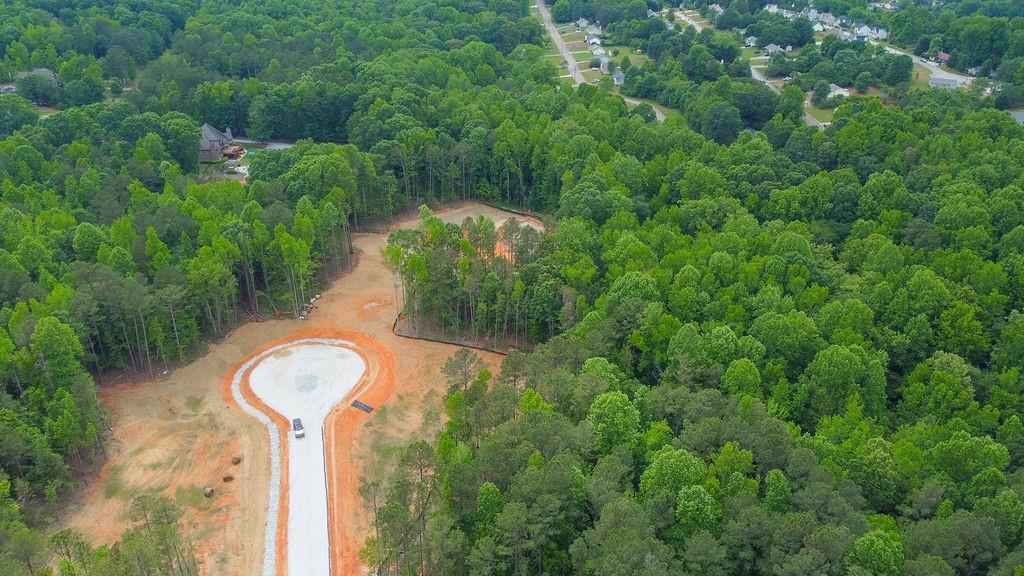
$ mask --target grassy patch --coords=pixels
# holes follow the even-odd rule
[[[808,115],[822,123],[829,123],[832,121],[834,114],[834,109],[824,109],[811,106],[807,106],[805,109]]]
[[[122,497],[128,494],[129,490],[122,477],[122,469],[120,465],[116,465],[112,467],[103,487],[105,498],[110,499]]]
[[[202,398],[195,396],[189,396],[186,401],[186,405],[189,410],[193,412],[197,412],[201,406],[203,401]]]
[[[917,62],[914,62],[913,66],[912,77],[910,83],[911,90],[927,90],[929,87],[928,83],[931,75],[930,70]]]
[[[207,503],[202,490],[199,486],[191,486],[187,487],[181,486],[176,489],[174,498],[177,503],[182,506],[196,509],[205,508]]]

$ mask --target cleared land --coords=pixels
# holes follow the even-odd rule
[[[324,449],[324,422],[329,412],[344,401],[365,371],[366,365],[358,353],[348,348],[352,343],[339,339],[305,339],[273,348],[239,379],[276,414],[288,421],[299,417],[304,427],[304,437],[298,438],[294,433],[287,436],[288,489],[285,495],[287,514],[287,574],[330,575],[330,554],[326,468]],[[268,533],[266,550],[276,550],[276,530]],[[281,469],[282,460],[279,456],[271,461],[271,469]],[[276,434],[272,422],[268,419],[271,444]],[[271,493],[280,492],[281,484],[271,485]],[[273,516],[279,516],[280,507],[272,504]],[[265,564],[273,565],[272,558],[265,554]],[[243,398],[236,397],[239,404],[249,406]]]
[[[387,239],[387,234],[354,234],[355,247],[362,252],[359,264],[325,291],[307,320],[282,320],[243,324],[222,341],[211,345],[207,354],[163,379],[102,385],[99,396],[111,415],[112,439],[107,463],[80,495],[80,503],[69,511],[67,522],[97,543],[113,542],[130,522],[126,508],[134,494],[157,493],[175,497],[187,508],[187,531],[197,543],[202,575],[262,575],[270,474],[270,449],[264,424],[235,406],[230,393],[230,377],[249,357],[277,343],[305,337],[341,338],[354,343],[368,367],[356,389],[359,397],[377,408],[372,415],[341,406],[326,417],[328,472],[332,480],[328,497],[334,574],[357,574],[362,570],[357,554],[368,532],[369,519],[357,493],[362,472],[374,469],[389,450],[437,429],[445,383],[439,367],[459,348],[441,343],[403,338],[393,334],[395,290],[391,273],[385,268],[380,252]],[[456,222],[480,214],[502,222],[513,214],[473,203],[437,213],[445,221]],[[501,356],[480,351],[480,356],[493,368],[499,364]],[[216,488],[214,497],[207,499],[200,494],[204,485]],[[541,222],[514,214],[518,220],[542,228]],[[398,224],[415,227],[415,218]],[[233,456],[241,456],[241,463],[232,465]]]

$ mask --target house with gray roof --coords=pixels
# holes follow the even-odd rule
[[[233,137],[229,126],[224,133],[207,123],[206,123],[201,126],[200,132],[199,151],[199,162],[216,162],[222,160],[226,155],[230,156],[238,151],[231,144]]]
[[[928,80],[929,87],[947,89],[945,90],[953,91],[959,88],[960,83],[956,78],[937,77],[933,76]]]

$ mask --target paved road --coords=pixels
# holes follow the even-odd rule
[[[232,142],[249,145],[265,144],[265,149],[272,150],[278,150],[287,149],[293,147],[294,143],[282,141],[268,141],[264,142],[246,138],[234,138]]]
[[[579,63],[575,59],[572,53],[567,47],[556,27],[551,16],[550,12],[542,0],[537,0],[538,9],[542,17],[543,23],[550,37],[562,55],[567,64],[570,75],[576,85],[584,84],[586,81],[579,67]],[[652,106],[657,120],[664,123],[666,117],[663,112]],[[644,102],[628,97],[622,97],[627,103],[639,105]]]
[[[543,0],[537,0],[537,5],[543,20],[544,25],[547,30],[549,35],[561,53],[568,66],[568,70],[576,85],[582,84],[586,82],[579,68],[579,66],[555,26],[550,13]]]
[[[301,418],[307,433],[301,440],[289,433],[287,445],[288,478],[287,535],[287,575],[329,576],[331,572],[327,495],[324,458],[323,423],[330,410],[348,394],[365,370],[365,364],[358,354],[343,346],[349,343],[339,340],[310,340],[305,343],[276,350],[259,361],[252,369],[249,379],[252,390],[267,406],[287,419]]]
[[[695,28],[698,32],[702,31],[704,27],[700,24],[693,20],[682,11],[676,11],[676,17],[684,21]]]
[[[914,62],[928,69],[934,78],[950,79],[955,80],[962,85],[968,84],[974,80],[974,77],[948,71],[943,69],[936,64],[912,53],[890,46],[882,44],[874,40],[868,40],[873,44],[882,46],[890,53],[906,55],[910,57]]]
[[[664,122],[666,118],[665,114],[655,106],[651,105],[651,107],[654,112],[656,119],[660,122]],[[629,97],[621,96],[625,102],[635,105],[646,104],[650,105],[650,103],[644,101]]]

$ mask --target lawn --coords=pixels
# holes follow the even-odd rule
[[[911,90],[927,90],[929,87],[928,83],[931,75],[930,70],[923,66],[915,62],[913,66],[913,75],[910,84]]]
[[[605,49],[608,54],[617,64],[620,63],[623,56],[628,54],[630,62],[633,66],[641,66],[650,60],[646,54],[636,54],[636,50],[631,47],[623,45],[615,45],[613,46],[606,46]]]
[[[834,109],[826,109],[818,108],[812,105],[806,105],[805,108],[806,113],[820,122],[825,123],[831,123],[834,115]]]

